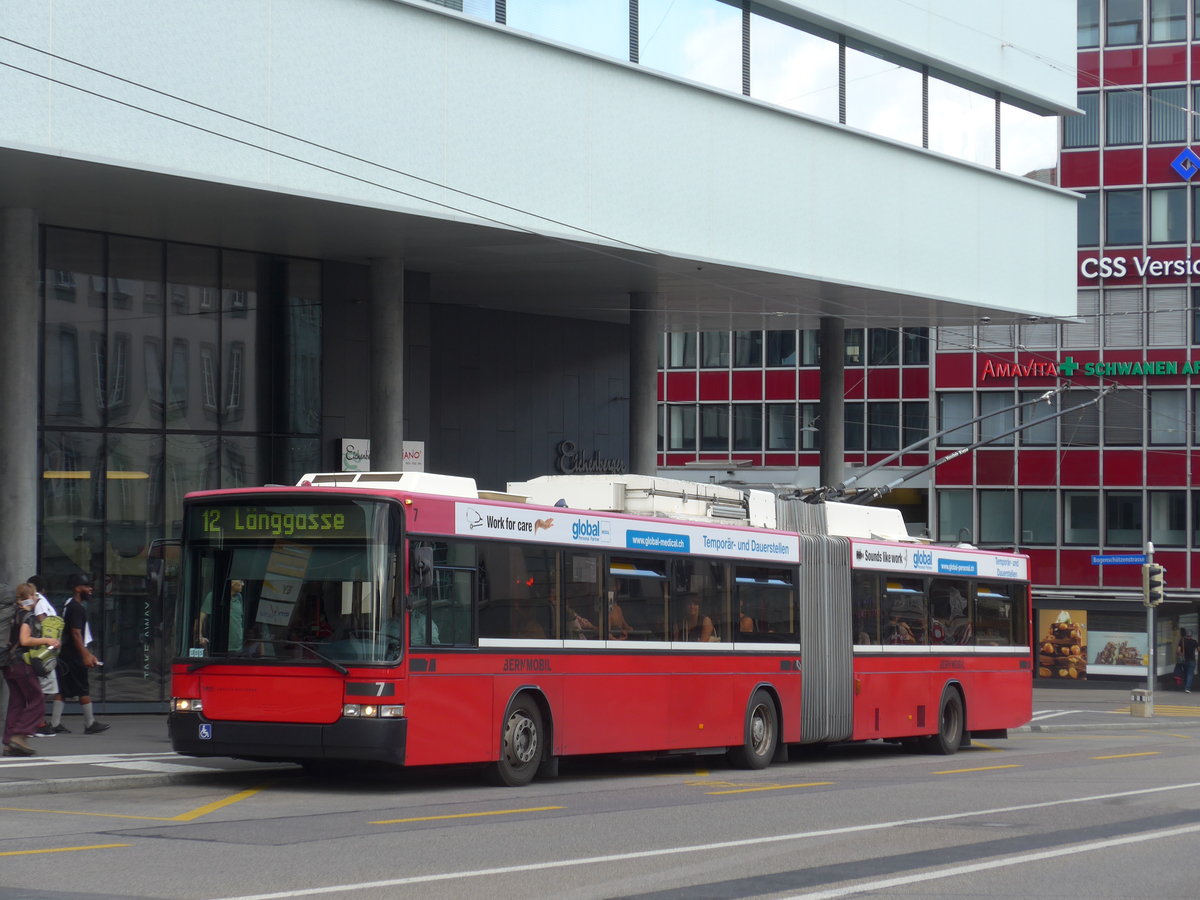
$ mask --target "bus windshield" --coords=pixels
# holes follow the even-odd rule
[[[396,549],[400,544],[400,514],[397,506],[386,502],[332,497],[318,501],[268,497],[257,503],[242,498],[191,502],[187,511],[182,598],[175,625],[178,655],[198,661],[245,660],[311,661],[317,664],[393,663],[400,657],[403,631],[403,606],[396,582]]]

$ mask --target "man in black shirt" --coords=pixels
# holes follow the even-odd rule
[[[1197,666],[1197,655],[1198,641],[1190,635],[1187,629],[1181,629],[1181,638],[1177,652],[1184,664],[1184,691],[1190,693]]]
[[[101,664],[87,647],[92,638],[89,627],[86,606],[92,595],[93,589],[92,580],[89,575],[77,575],[72,578],[72,595],[63,607],[64,631],[59,660],[59,685],[62,698],[67,699],[78,697],[85,722],[84,734],[97,734],[107,730],[110,726],[95,720],[91,704],[89,681],[89,670]]]

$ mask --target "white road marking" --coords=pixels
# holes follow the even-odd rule
[[[1188,789],[1200,788],[1200,781],[1182,784],[979,810],[887,822],[743,839],[699,845],[689,845],[609,855],[381,880],[222,898],[220,900],[277,900],[359,890],[365,890],[498,875],[514,874],[692,853],[703,853],[720,850],[872,831],[1037,809],[1139,796]],[[1177,829],[1115,841],[1149,840],[1153,837],[1200,831],[1200,824]],[[868,886],[840,889],[852,893],[868,890]],[[1063,852],[1080,852],[1078,845]],[[803,895],[814,900],[824,894]],[[1059,851],[1045,851],[1057,855]],[[832,897],[842,894],[828,894]]]
[[[1030,721],[1039,721],[1059,716],[1082,712],[1081,710],[1061,710],[1059,711],[1046,711],[1034,712]]]
[[[1200,824],[1196,824],[1068,846],[1055,849],[1006,857],[929,872],[862,883],[842,888],[803,894],[793,895],[785,900],[829,900],[872,891],[877,891],[949,877],[1017,865],[1125,845],[1200,832]]]

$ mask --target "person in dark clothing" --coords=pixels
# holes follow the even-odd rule
[[[1184,689],[1186,693],[1190,693],[1197,666],[1197,649],[1200,644],[1186,629],[1181,629],[1181,637],[1177,652],[1184,664]]]
[[[63,607],[64,637],[59,659],[59,678],[60,694],[64,700],[78,697],[85,722],[84,734],[97,734],[107,730],[110,726],[95,719],[91,703],[89,681],[89,670],[101,664],[87,646],[92,642],[86,607],[92,595],[93,589],[91,576],[78,574],[72,580],[72,595]]]
[[[3,730],[3,756],[32,756],[36,753],[26,740],[37,730],[44,714],[44,698],[33,669],[24,658],[24,649],[40,646],[58,646],[58,640],[34,635],[36,622],[33,611],[36,604],[36,590],[31,584],[23,583],[16,588],[17,611],[10,634],[3,637],[6,642],[16,645],[11,661],[4,669],[3,675],[9,689],[9,702]]]

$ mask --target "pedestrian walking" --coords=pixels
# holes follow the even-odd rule
[[[43,710],[43,722],[33,736],[39,738],[52,737],[59,733],[66,733],[70,730],[61,724],[61,720],[64,704],[60,694],[56,668],[44,676],[39,676],[39,684],[45,698],[51,700],[51,716],[47,720]],[[47,616],[58,616],[57,611],[46,596],[47,585],[42,575],[34,574],[27,579],[28,583],[33,585],[37,591],[34,615],[39,621],[44,621]]]
[[[65,700],[78,698],[85,723],[84,733],[91,735],[106,731],[110,726],[95,719],[90,693],[89,671],[102,664],[89,649],[92,639],[88,620],[87,605],[93,594],[93,582],[89,575],[83,574],[72,577],[72,595],[63,606],[63,617],[65,621],[64,639],[59,657],[58,677],[61,698]]]
[[[42,646],[56,647],[59,642],[55,639],[36,636],[36,619],[33,612],[36,604],[36,590],[31,584],[23,583],[16,588],[17,611],[9,634],[5,636],[6,642],[16,647],[8,664],[4,669],[4,679],[9,689],[9,702],[3,729],[3,756],[31,756],[37,754],[27,740],[37,729],[44,715],[44,698],[33,670],[24,658],[24,649]]]
[[[1190,694],[1197,666],[1197,649],[1200,644],[1186,629],[1181,629],[1181,637],[1177,652],[1177,656],[1183,660],[1184,666],[1184,691]]]

